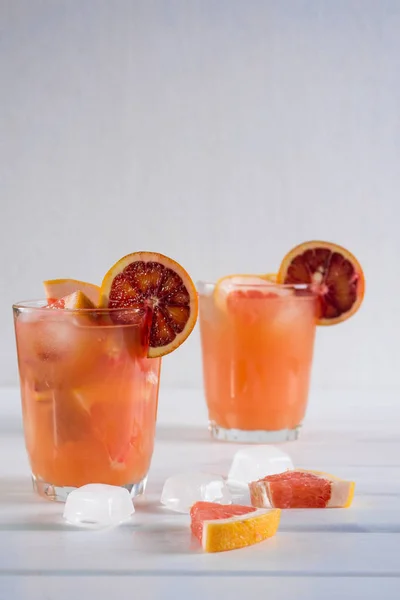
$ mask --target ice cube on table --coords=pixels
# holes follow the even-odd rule
[[[222,476],[200,472],[194,472],[192,473],[184,473],[169,477],[164,484],[161,496],[161,503],[166,507],[177,512],[188,513],[192,505],[198,501],[203,501],[214,502],[220,504],[232,504],[232,496]]]
[[[96,529],[106,527],[115,526],[128,520],[134,512],[134,508],[131,497],[127,489],[117,486],[102,484],[88,484],[74,490],[68,495],[65,506],[63,515],[66,520],[71,524],[83,527]]]
[[[228,475],[228,483],[237,483],[245,485],[253,481],[256,481],[266,476],[280,473],[294,468],[291,458],[285,452],[274,446],[268,445],[260,445],[242,448],[235,453]]]

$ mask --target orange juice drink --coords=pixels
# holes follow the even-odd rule
[[[34,486],[40,495],[57,500],[64,500],[71,489],[93,482],[124,486],[134,495],[143,492],[153,452],[161,358],[147,358],[145,316],[132,308],[123,312],[124,319],[112,319],[119,312],[106,309],[52,310],[40,302],[13,305],[18,355],[25,440],[30,462]]]
[[[214,438],[230,441],[268,443],[296,439],[306,410],[316,326],[316,298],[307,286],[286,286],[264,281],[246,283],[231,283],[227,285],[199,283],[200,319],[205,395],[208,408],[210,428]]]

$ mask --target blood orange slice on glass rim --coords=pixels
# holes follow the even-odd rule
[[[363,300],[365,288],[365,281],[363,271],[360,264],[353,254],[344,248],[334,243],[319,241],[310,241],[299,245],[292,249],[283,259],[278,274],[278,282],[285,284],[308,284],[312,290],[318,295],[320,303],[318,325],[332,325],[346,320],[358,310]]]
[[[159,253],[145,252],[137,252],[128,255],[119,260],[107,273],[102,281],[100,305],[110,309],[137,309],[145,314],[149,323],[149,345],[148,354],[150,358],[163,356],[173,351],[185,341],[193,329],[197,319],[198,309],[198,301],[197,292],[192,280],[184,268],[175,261]],[[123,310],[116,312],[114,318],[123,322],[129,322],[129,310],[124,314]]]

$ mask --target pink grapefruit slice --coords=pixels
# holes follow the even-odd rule
[[[275,509],[271,510],[257,509],[248,506],[234,505],[221,505],[209,502],[197,502],[192,507],[190,512],[192,533],[198,538],[202,545],[203,550],[207,552],[218,552],[241,548],[255,544],[275,535],[279,526],[280,516],[280,510]]]
[[[52,280],[47,280],[43,282],[46,298],[49,302],[53,302],[71,294],[75,292],[80,291],[87,296],[94,306],[98,307],[100,296],[100,289],[97,285],[73,279],[56,279]]]
[[[236,274],[222,277],[217,282],[214,289],[214,300],[217,306],[222,310],[228,310],[233,307],[235,309],[238,303],[241,299],[253,299],[257,300],[267,298],[276,298],[283,296],[292,295],[291,291],[283,286],[276,285],[276,274],[261,275],[249,274]]]
[[[278,474],[268,476],[258,481],[249,484],[251,502],[254,507],[263,508],[271,506],[279,509],[294,508],[346,508],[351,505],[354,495],[355,483],[341,479],[329,474],[317,471],[295,469]]]
[[[88,309],[92,309],[96,307],[91,300],[81,291],[76,291],[66,296],[54,301],[49,301],[48,308],[55,309],[66,309],[71,310]]]

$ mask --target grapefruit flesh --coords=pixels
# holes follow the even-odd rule
[[[241,274],[243,275],[232,275],[221,278],[216,284],[214,290],[214,299],[216,304],[221,310],[236,313],[241,312],[242,304],[241,300],[253,300],[276,299],[282,296],[287,296],[292,294],[291,290],[286,289],[282,286],[275,285],[277,276],[273,274],[261,275]],[[259,307],[263,309],[262,303]]]
[[[275,475],[271,475],[249,484],[251,502],[254,507],[264,508],[270,506],[283,509],[290,508],[345,508],[350,506],[353,499],[355,486],[354,482],[343,480],[323,472],[295,469]]]
[[[73,279],[56,279],[54,280],[47,280],[43,282],[46,298],[50,304],[51,303],[75,292],[80,291],[87,296],[94,306],[98,306],[100,297],[100,288],[93,284]]]
[[[280,517],[280,510],[276,509],[271,510],[257,509],[248,506],[234,505],[221,505],[209,502],[197,502],[192,507],[190,512],[192,533],[198,538],[206,552],[218,552],[236,549],[255,544],[275,535],[279,525]]]
[[[91,309],[95,308],[93,302],[81,291],[77,291],[68,295],[57,300],[49,301],[48,308],[55,309],[67,309],[72,310],[87,309]]]
[[[354,314],[360,307],[363,300],[365,289],[365,278],[360,264],[353,254],[344,248],[334,243],[319,241],[311,241],[299,245],[292,249],[283,259],[278,274],[278,282],[286,284],[308,284],[313,291],[318,295],[320,304],[318,324],[323,325],[332,325],[344,321]]]
[[[197,291],[188,273],[177,263],[171,259],[158,253],[138,252],[126,256],[117,262],[108,272],[104,278],[101,288],[101,306],[113,309],[121,309],[114,314],[114,321],[129,323],[135,312],[123,309],[135,309],[140,315],[144,315],[149,326],[148,342],[149,347],[148,354],[150,358],[165,355],[173,351],[185,341],[193,329],[197,319],[198,309]]]

